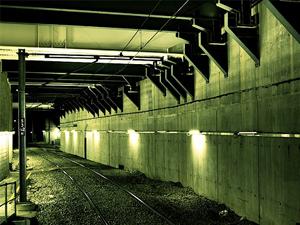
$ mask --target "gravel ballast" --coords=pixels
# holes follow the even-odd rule
[[[90,168],[101,173],[118,184],[136,195],[158,211],[165,215],[171,221],[175,224],[186,225],[229,225],[233,224],[244,225],[255,225],[255,223],[249,221],[237,215],[223,204],[219,204],[204,197],[197,195],[191,188],[183,187],[180,183],[166,182],[159,181],[147,178],[145,175],[137,171],[129,171],[117,169],[71,155],[60,152],[47,148],[32,148],[27,150],[28,166],[32,168],[30,177],[28,183],[28,198],[39,206],[37,217],[39,224],[103,224],[94,209],[86,199],[81,191],[76,187],[75,183],[87,192],[106,220],[111,224],[130,225],[141,224],[159,224],[163,225],[168,223],[132,198],[126,193],[106,180],[96,175],[90,171],[60,156],[59,154],[81,163]],[[54,164],[61,166],[70,175],[75,179],[72,181],[58,168]]]

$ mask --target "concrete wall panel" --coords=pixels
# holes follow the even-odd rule
[[[178,107],[174,97],[168,92],[165,98],[149,80],[141,80],[141,111],[137,110],[136,106],[125,96],[124,101],[124,114],[93,119],[91,115],[85,111],[69,114],[61,120],[62,130],[64,126],[77,121],[79,134],[86,128],[90,132],[94,129],[100,131],[100,140],[96,141],[93,137],[89,137],[87,148],[88,158],[116,167],[123,164],[127,169],[140,171],[152,178],[169,181],[180,182],[185,186],[190,186],[198,193],[226,204],[240,214],[262,225],[294,225],[300,221],[300,163],[300,138],[282,137],[264,137],[260,136],[250,137],[240,136],[204,135],[200,134],[189,136],[185,133],[168,134],[158,133],[140,133],[134,137],[126,133],[128,129],[143,131],[188,131],[194,129],[202,131],[223,132],[253,131],[276,134],[281,133],[299,133],[300,122],[299,118],[300,106],[300,83],[297,79],[300,75],[300,46],[267,9],[260,5],[260,60],[261,64],[258,68],[243,49],[229,35],[228,40],[229,68],[229,77],[225,78],[214,63],[210,64],[210,81],[208,85],[199,73],[195,73],[195,101],[190,101]],[[61,147],[64,151],[79,155],[83,152],[82,137],[76,145],[64,131]],[[120,130],[124,133],[106,133],[110,130]]]
[[[3,72],[2,73],[2,68],[1,59],[0,62],[0,181],[5,178],[8,174],[9,172],[9,162],[11,162],[12,158],[12,132],[11,134],[12,128],[12,100],[10,86],[7,79],[7,74]]]

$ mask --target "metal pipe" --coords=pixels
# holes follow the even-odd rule
[[[137,13],[129,13],[119,12],[103,11],[87,10],[71,9],[61,8],[41,7],[37,7],[21,6],[1,5],[0,4],[0,8],[16,9],[33,10],[49,11],[62,12],[81,13],[95,14],[102,15],[124,16],[139,17],[145,17],[163,19],[168,19],[172,18],[172,16],[164,15],[158,15],[150,14],[152,15],[147,14]],[[175,19],[182,20],[186,20],[191,21],[193,17],[187,17],[179,16]]]
[[[18,53],[19,63],[19,78],[18,99],[19,103],[18,128],[18,137],[19,141],[18,145],[19,149],[19,161],[20,171],[19,175],[20,183],[20,202],[26,202],[27,200],[26,176],[26,114],[25,109],[26,111],[25,104],[26,106],[25,97],[25,78],[26,74],[25,60],[26,54],[25,49],[19,49]]]

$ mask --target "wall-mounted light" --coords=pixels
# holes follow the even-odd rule
[[[168,132],[164,130],[158,130],[160,131],[156,131],[156,133],[161,133],[159,134],[166,133]]]
[[[201,133],[200,132],[199,130],[191,130],[188,132],[187,133],[188,136],[195,135],[199,134],[198,135]]]
[[[129,129],[127,132],[129,135],[132,134],[136,133],[136,131],[132,129]]]
[[[254,136],[258,134],[257,132],[253,131],[254,132],[247,131],[245,132],[238,132],[237,135],[242,136]]]

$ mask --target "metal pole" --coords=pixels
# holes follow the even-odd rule
[[[8,201],[7,196],[8,192],[7,194],[7,184],[5,184],[5,222],[7,223],[8,216],[8,212],[6,211],[8,211],[8,207],[7,206],[8,202],[6,201]]]
[[[48,144],[51,144],[51,139],[50,141],[51,136],[50,131],[50,119],[48,119],[48,137],[49,141],[48,139]]]
[[[14,214],[16,214],[16,210],[17,198],[16,183],[16,182],[14,182]]]
[[[18,126],[18,133],[19,141],[18,145],[19,149],[19,163],[20,171],[19,175],[20,183],[20,202],[26,202],[27,200],[26,175],[26,129],[25,96],[25,75],[26,71],[25,64],[25,60],[26,54],[25,49],[19,49],[18,55],[19,59],[19,80],[18,97],[19,105]]]

